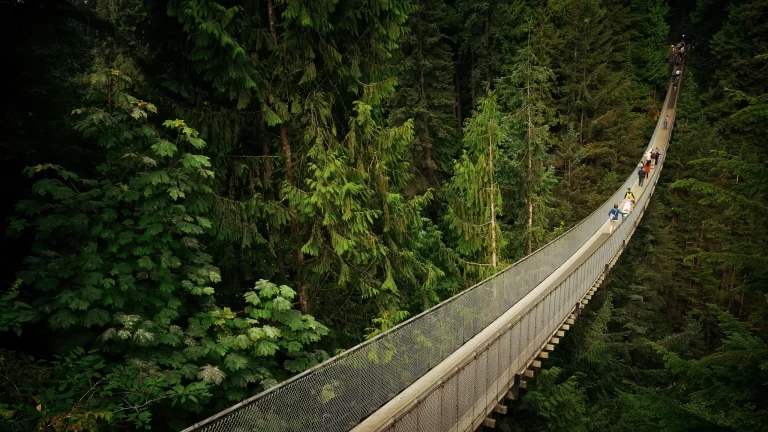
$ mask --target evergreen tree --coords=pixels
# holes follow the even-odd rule
[[[277,218],[271,223],[268,243],[276,248],[273,255],[282,271],[298,288],[300,309],[306,313],[311,306],[303,246],[311,234],[301,224],[297,203],[280,196],[283,191],[301,186],[312,174],[302,162],[310,148],[305,141],[304,117],[324,109],[334,112],[334,122],[345,126],[347,114],[341,107],[363,96],[374,100],[394,84],[392,67],[388,62],[403,31],[403,24],[412,8],[407,1],[366,3],[360,1],[338,4],[332,1],[308,3],[270,0],[260,5],[250,3],[229,7],[216,3],[191,0],[170,5],[169,11],[184,25],[184,31],[192,35],[193,45],[186,57],[207,73],[206,78],[217,91],[235,101],[238,123],[242,122],[247,106],[260,111],[258,138],[262,143],[261,155],[268,161],[274,147],[281,153],[282,168],[278,173],[270,166],[270,178],[263,196],[271,196],[280,203],[288,203],[287,219]],[[310,105],[322,99],[312,95],[323,93],[338,95],[338,100],[327,107]],[[272,144],[271,135],[279,138]],[[259,167],[251,164],[249,171]]]
[[[598,294],[584,313],[584,331],[578,325],[549,360],[567,371],[560,380],[586,375],[588,401],[609,415],[609,421],[595,429],[624,431],[757,430],[765,423],[766,403],[763,373],[758,365],[765,363],[765,254],[766,225],[763,217],[766,178],[764,146],[758,145],[764,126],[765,100],[758,84],[733,78],[738,72],[720,71],[722,81],[714,80],[708,65],[714,53],[697,51],[686,62],[686,79],[677,107],[675,133],[659,186],[650,207],[617,267],[613,269],[607,284],[610,296]],[[736,12],[727,20],[704,13],[710,5],[702,4],[697,20],[709,17],[706,24],[696,20],[703,34],[720,35],[719,39],[701,43],[716,52],[742,37],[730,32],[743,25],[743,16]],[[744,10],[754,10],[755,3],[743,5]],[[753,39],[759,42],[761,33],[754,32]],[[723,32],[710,26],[722,25]],[[546,412],[547,405],[536,409]]]
[[[5,213],[16,236],[6,249],[19,251],[5,262],[0,301],[0,370],[0,418],[10,430],[122,429],[140,427],[178,430],[326,358],[313,344],[337,351],[385,331],[541,245],[588,214],[622,182],[650,134],[666,82],[668,18],[692,6],[685,2],[561,0],[547,2],[438,0],[204,1],[77,0],[44,2],[0,1],[6,58],[14,78],[0,83],[6,101],[0,113],[7,190]],[[683,32],[699,42],[686,61],[686,79],[676,118],[676,132],[652,206],[608,282],[611,296],[598,292],[581,320],[548,361],[558,369],[543,373],[522,403],[533,415],[512,419],[521,428],[573,430],[756,430],[765,422],[764,374],[766,327],[765,205],[766,65],[765,0],[698,2]],[[90,106],[69,116],[91,84]],[[285,428],[301,430],[300,420],[288,419]],[[155,121],[156,111],[175,121]],[[486,100],[477,92],[494,89]]]
[[[548,150],[551,140],[549,133],[549,115],[551,110],[546,104],[551,101],[551,87],[555,74],[546,67],[541,65],[535,54],[533,41],[534,23],[532,19],[526,23],[528,38],[525,45],[517,51],[508,70],[508,75],[500,79],[500,92],[507,105],[507,112],[516,113],[512,116],[518,133],[512,134],[510,146],[522,184],[522,201],[517,208],[524,208],[517,224],[523,226],[522,230],[526,255],[545,243],[545,235],[548,225],[546,210],[554,180],[553,172],[547,168]]]
[[[480,100],[480,108],[472,118],[468,120],[463,141],[464,145],[464,152],[461,158],[455,162],[454,175],[445,187],[445,194],[448,206],[445,218],[447,226],[456,244],[456,250],[465,261],[465,274],[468,269],[473,273],[486,274],[499,266],[500,254],[503,243],[501,227],[496,218],[501,215],[502,205],[501,195],[498,185],[494,179],[494,164],[499,157],[499,144],[502,138],[502,117],[494,94],[488,89],[487,97]]]
[[[321,303],[341,301],[351,291],[361,300],[377,299],[378,317],[399,317],[395,321],[404,319],[398,299],[402,294],[423,296],[427,305],[435,303],[436,298],[432,290],[442,272],[429,262],[424,262],[411,251],[415,246],[413,240],[422,228],[420,210],[432,198],[430,194],[406,200],[402,192],[410,177],[407,173],[406,153],[413,136],[413,124],[410,120],[400,127],[382,128],[375,123],[371,106],[361,101],[356,103],[356,116],[349,120],[348,131],[342,142],[334,135],[335,129],[326,109],[307,117],[308,124],[306,138],[311,146],[307,154],[308,167],[311,177],[306,180],[304,189],[287,186],[286,196],[298,210],[302,223],[311,234],[301,250],[313,259],[306,264],[313,285],[335,287],[331,295],[319,297]],[[398,286],[415,287],[411,293],[399,290]]]

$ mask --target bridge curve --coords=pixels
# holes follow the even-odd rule
[[[491,421],[488,417],[505,397],[514,398],[532,372],[530,366],[554,346],[562,333],[573,321],[619,257],[648,206],[660,174],[674,123],[679,84],[677,88],[669,87],[659,119],[647,149],[661,148],[662,157],[643,187],[638,186],[634,169],[622,186],[593,213],[565,233],[535,252],[487,279],[384,333],[284,382],[188,428],[182,432],[262,431],[267,432],[302,431],[471,431]],[[610,234],[606,215],[614,203],[620,202],[627,188],[632,188],[636,199],[635,210]],[[669,117],[669,129],[663,129],[664,116]]]

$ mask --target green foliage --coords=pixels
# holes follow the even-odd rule
[[[349,119],[348,132],[342,141],[338,140],[332,123],[319,112],[311,118],[318,121],[309,125],[305,138],[311,147],[307,154],[309,176],[305,181],[305,188],[286,186],[284,192],[291,206],[297,208],[299,219],[311,234],[302,247],[302,253],[315,258],[306,264],[306,276],[313,286],[332,285],[344,292],[357,291],[362,299],[376,299],[381,312],[380,318],[400,320],[406,316],[399,309],[398,297],[411,293],[400,291],[399,286],[415,286],[413,295],[426,296],[430,302],[434,301],[433,289],[443,272],[433,264],[425,261],[413,253],[414,240],[422,229],[421,210],[431,197],[431,193],[409,199],[404,198],[402,191],[411,177],[407,172],[406,154],[413,135],[413,124],[409,121],[400,127],[380,128],[374,120],[372,106],[356,101],[356,116]],[[323,304],[324,297],[318,297]]]
[[[558,431],[585,431],[592,430],[589,426],[592,421],[588,416],[587,400],[583,389],[579,383],[580,375],[570,376],[565,382],[557,382],[562,373],[561,369],[555,367],[541,372],[537,380],[535,387],[525,395],[520,405],[523,410],[531,411],[544,420],[545,430]]]
[[[90,98],[107,109],[95,106],[74,111],[82,118],[75,127],[103,150],[103,161],[97,168],[97,179],[86,179],[59,166],[46,164],[26,169],[28,176],[43,177],[32,184],[36,199],[21,201],[17,207],[22,217],[12,220],[11,231],[34,231],[33,254],[25,260],[27,269],[19,274],[25,286],[21,299],[39,313],[30,317],[24,303],[16,302],[2,318],[3,330],[12,327],[20,332],[20,325],[33,318],[42,320],[53,334],[79,333],[86,347],[97,347],[120,360],[98,363],[121,386],[142,384],[132,378],[149,370],[162,379],[154,384],[162,394],[185,394],[198,389],[220,401],[246,398],[246,389],[268,386],[286,370],[298,372],[324,358],[324,353],[305,352],[305,347],[319,340],[328,330],[313,319],[292,309],[293,289],[261,281],[244,297],[252,305],[239,313],[216,306],[213,285],[222,280],[202,242],[204,233],[213,226],[200,200],[212,193],[213,172],[209,158],[196,152],[204,150],[205,142],[181,119],[162,122],[169,134],[162,133],[147,118],[158,110],[154,105],[133,98],[122,91],[131,82],[114,69],[93,77],[94,92]],[[123,421],[110,415],[122,409],[108,404],[89,422]],[[130,420],[145,425],[150,421],[149,405],[167,398],[146,397],[139,418]],[[197,411],[212,399],[180,399],[180,404]],[[89,377],[75,376],[73,395],[81,391]],[[53,418],[62,414],[60,405],[45,416]],[[19,295],[13,292],[3,297],[5,303]]]
[[[678,384],[673,394],[676,400],[677,408],[702,423],[716,425],[721,428],[732,430],[757,430],[768,421],[768,407],[765,403],[764,392],[765,384],[768,380],[766,369],[768,365],[768,344],[762,339],[751,332],[746,324],[739,321],[729,313],[715,309],[719,322],[719,328],[722,333],[722,343],[712,352],[696,359],[686,359],[661,345],[654,345],[657,352],[663,356],[666,368],[670,370]]]
[[[19,295],[19,291],[22,281],[19,279],[12,285],[8,291],[3,293],[0,297],[0,308],[3,312],[0,316],[0,332],[5,332],[12,330],[20,337],[23,324],[31,322],[37,318],[37,314],[29,304],[17,300]]]
[[[174,375],[137,360],[124,365],[110,365],[103,355],[95,350],[87,351],[77,348],[65,356],[57,356],[51,361],[43,361],[1,350],[0,364],[6,378],[1,387],[4,395],[0,400],[0,413],[4,413],[0,423],[10,430],[25,430],[84,431],[101,429],[106,424],[118,425],[122,424],[135,429],[150,429],[153,406],[160,403],[174,405],[189,402],[196,403],[210,396],[207,383],[198,381],[184,385]]]
[[[654,47],[650,42],[632,38],[633,20],[650,20],[650,16],[633,17],[627,4],[618,2],[574,1],[566,0],[549,3],[542,13],[561,34],[551,42],[542,42],[545,52],[551,50],[552,59],[543,59],[542,65],[552,69],[561,85],[556,93],[558,131],[562,138],[555,146],[554,166],[563,173],[554,195],[555,216],[571,223],[583,218],[606,199],[624,180],[649,138],[653,116],[659,109],[650,88],[637,87],[629,57],[638,62],[645,71],[653,69],[657,57],[634,56],[633,43]]]
[[[632,41],[632,61],[634,69],[633,74],[636,79],[660,90],[665,87],[669,71],[670,44],[668,38],[670,27],[666,20],[671,8],[666,2],[656,0],[644,0],[630,3],[630,10]]]
[[[552,108],[547,104],[552,103],[552,86],[555,75],[551,69],[542,65],[542,60],[535,54],[534,23],[532,19],[520,28],[527,31],[528,37],[526,44],[513,53],[511,65],[504,68],[506,75],[498,80],[499,91],[507,112],[512,113],[510,131],[505,147],[506,152],[511,156],[502,185],[508,199],[508,207],[516,213],[510,224],[514,226],[522,243],[514,255],[518,257],[529,254],[539,247],[547,243],[548,214],[554,186],[556,182],[552,168],[549,164],[548,152],[553,140],[549,132],[552,112]]]

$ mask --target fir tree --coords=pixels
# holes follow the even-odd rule
[[[508,71],[508,75],[500,79],[500,93],[508,106],[507,111],[513,113],[513,120],[519,133],[513,135],[510,151],[514,156],[518,170],[522,171],[519,175],[522,180],[523,213],[519,219],[524,220],[523,236],[525,244],[525,253],[529,254],[535,249],[544,243],[548,221],[545,213],[554,181],[553,172],[547,169],[548,149],[551,139],[549,135],[549,115],[551,110],[546,104],[551,101],[551,88],[555,74],[549,69],[541,65],[535,54],[533,41],[534,23],[532,19],[527,22],[528,38],[524,46],[517,50]]]
[[[445,218],[449,230],[456,243],[456,251],[463,257],[467,268],[482,274],[499,267],[499,254],[503,244],[501,227],[496,218],[501,215],[502,203],[500,190],[494,179],[494,162],[499,156],[499,146],[502,136],[502,118],[494,94],[489,90],[486,98],[481,99],[479,111],[467,122],[463,141],[464,152],[461,158],[456,161],[453,176],[445,188],[448,207]]]
[[[411,250],[415,245],[413,241],[422,227],[420,212],[432,194],[407,199],[401,194],[410,177],[407,173],[406,153],[413,136],[413,125],[410,120],[400,127],[382,128],[375,123],[373,107],[361,101],[356,103],[356,116],[350,119],[346,136],[340,141],[327,109],[315,112],[307,118],[308,169],[311,175],[302,188],[286,186],[286,195],[299,212],[302,223],[311,234],[301,250],[314,259],[307,263],[308,277],[315,286],[330,286],[339,291],[330,297],[344,296],[351,291],[362,300],[375,300],[379,317],[398,317],[396,321],[404,319],[398,297],[421,290],[427,305],[435,301],[433,289],[442,272],[433,265],[418,258]],[[402,288],[411,286],[414,292],[410,293]]]

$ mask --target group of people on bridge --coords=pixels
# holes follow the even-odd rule
[[[655,168],[658,164],[659,158],[661,155],[661,151],[658,147],[653,150],[648,150],[644,155],[642,161],[638,163],[637,167],[638,183],[640,187],[643,187],[645,178],[650,176],[650,171]],[[665,124],[667,123],[667,119],[665,116]]]
[[[679,78],[681,73],[681,68],[683,61],[683,57],[686,52],[692,50],[695,46],[695,41],[688,42],[684,40],[684,34],[683,36],[683,40],[677,44],[671,45],[671,60],[674,64],[674,68],[671,79],[672,84],[674,89],[677,87]]]
[[[609,210],[608,214],[610,223],[609,233],[612,233],[619,222],[619,215],[622,222],[632,212],[636,203],[636,199],[631,188],[627,188],[624,198],[620,204],[614,204],[613,208]],[[644,155],[642,161],[638,163],[637,170],[639,187],[643,187],[645,178],[650,176],[650,171],[656,167],[659,163],[659,159],[661,155],[661,151],[658,147],[653,150],[648,150]],[[665,116],[665,127],[666,129],[668,119]]]

